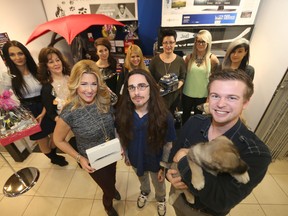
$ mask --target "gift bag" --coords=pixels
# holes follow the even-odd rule
[[[38,132],[42,130],[40,126],[30,111],[21,106],[20,106],[18,102],[12,99],[13,94],[11,90],[4,90],[0,96],[0,144],[3,146],[7,145],[15,141]]]

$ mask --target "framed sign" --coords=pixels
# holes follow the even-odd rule
[[[253,25],[254,23],[258,8],[261,0],[162,0],[162,16],[161,25],[162,27],[181,26],[187,26],[220,25]]]
[[[72,14],[94,14],[92,13],[103,14],[109,16],[119,21],[123,21],[138,20],[137,0],[78,0],[71,0],[67,1],[59,0],[42,0],[48,21],[60,17],[66,16]]]
[[[0,33],[0,55],[2,59],[4,62],[5,64],[5,60],[2,52],[2,49],[4,45],[7,41],[10,41],[8,34],[5,32],[4,33]]]

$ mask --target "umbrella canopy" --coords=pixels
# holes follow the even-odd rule
[[[44,23],[36,27],[36,28],[30,36],[27,42],[26,41],[26,45],[35,39],[50,31],[52,31],[64,37],[68,43],[69,44],[71,44],[72,40],[80,33],[88,28],[93,25],[117,25],[124,26],[124,24],[112,18],[102,14],[76,14],[74,15],[70,15],[55,19]]]

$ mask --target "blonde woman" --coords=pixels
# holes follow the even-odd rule
[[[216,70],[219,63],[218,59],[215,55],[211,53],[211,47],[212,37],[210,32],[206,30],[200,30],[196,36],[194,42],[193,50],[192,54],[188,55],[185,60],[187,67],[187,73],[184,85],[182,99],[182,103],[183,111],[182,120],[184,124],[190,116],[191,111],[194,110],[194,114],[202,114],[202,111],[198,110],[196,106],[206,102],[208,92],[207,91],[208,80],[211,73]]]
[[[110,99],[110,92],[107,87],[99,70],[94,61],[88,60],[82,60],[75,64],[72,70],[69,81],[68,86],[70,93],[68,98],[68,102],[64,107],[58,119],[54,133],[54,140],[56,145],[64,152],[75,158],[84,170],[88,172],[95,182],[99,185],[103,192],[103,196],[102,200],[106,213],[110,216],[118,216],[118,214],[113,207],[113,198],[120,200],[121,198],[119,192],[115,189],[116,177],[116,162],[109,165],[98,170],[93,169],[90,165],[86,152],[86,149],[105,143],[107,140],[115,138],[114,122]],[[70,129],[71,129],[75,136],[77,145],[78,153],[65,139]]]
[[[117,95],[122,95],[123,87],[123,85],[128,74],[130,72],[134,69],[142,69],[146,71],[148,71],[148,69],[145,64],[144,61],[144,57],[141,48],[137,45],[133,44],[128,47],[127,53],[126,55],[123,69],[118,78],[117,86],[117,90],[116,91]]]

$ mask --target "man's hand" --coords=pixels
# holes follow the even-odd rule
[[[177,189],[186,189],[188,188],[185,183],[181,181],[181,177],[179,175],[178,171],[174,169],[169,169],[166,175],[166,176],[169,181],[173,186],[174,187]]]

